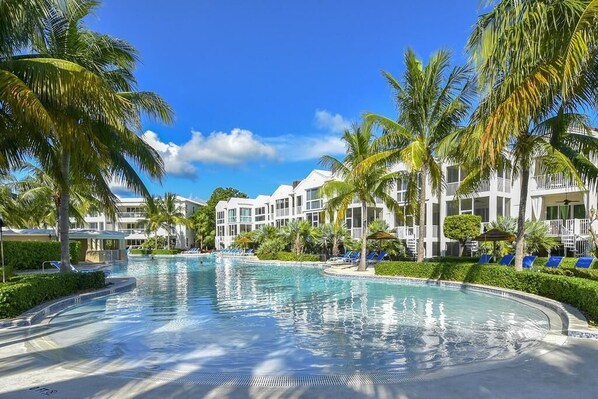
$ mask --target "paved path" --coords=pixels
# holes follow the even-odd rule
[[[228,398],[403,398],[533,398],[543,399],[571,397],[575,399],[598,398],[598,341],[561,337],[554,337],[553,343],[544,343],[532,351],[508,361],[478,363],[428,372],[395,384],[372,384],[365,382],[343,386],[307,386],[272,388],[258,386],[206,385],[199,381],[188,381],[182,375],[175,379],[159,374],[146,373],[141,369],[126,369],[115,364],[111,370],[102,374],[76,372],[77,360],[49,361],[60,355],[60,348],[33,346],[28,341],[39,339],[49,334],[45,325],[29,327],[0,331],[0,399],[59,398],[67,399],[96,398],[201,398],[223,399]],[[68,329],[69,325],[52,327]]]

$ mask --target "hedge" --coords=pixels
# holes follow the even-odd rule
[[[320,260],[320,255],[316,254],[305,254],[297,255],[291,252],[279,252],[276,254],[256,254],[257,258],[261,260],[268,260],[291,261],[301,261],[316,262]]]
[[[57,261],[61,259],[60,248],[60,243],[55,241],[6,241],[2,244],[4,245],[5,264],[15,270],[41,269],[43,261]],[[69,242],[71,262],[76,265],[79,261],[80,242],[76,241]]]
[[[177,248],[178,249],[169,249],[171,250],[163,249],[134,249],[130,251],[131,254],[138,255],[174,255],[178,254],[183,251],[182,250]]]
[[[92,272],[88,273],[65,273],[24,275],[15,277],[8,282],[4,283],[0,283],[0,318],[10,318],[15,317],[32,308],[46,301],[69,295],[86,290],[99,289],[105,287],[105,276],[103,272]]]
[[[530,271],[517,271],[511,267],[489,265],[430,262],[421,263],[409,262],[382,262],[376,266],[375,271],[377,275],[414,277],[419,278],[436,279],[486,285],[517,290],[546,297],[554,300],[572,305],[585,314],[589,322],[593,324],[598,324],[598,282],[587,279],[549,273],[541,273]]]

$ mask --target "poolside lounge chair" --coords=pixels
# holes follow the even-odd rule
[[[359,259],[360,253],[360,251],[355,251],[346,259],[343,260],[346,262],[351,262],[351,263]]]
[[[492,258],[492,255],[488,254],[482,254],[480,258],[478,264],[485,264],[489,263]]]
[[[330,258],[329,261],[333,261],[331,262],[338,261],[343,261],[349,258],[351,255],[353,251],[349,250],[344,254],[345,255],[338,257],[340,256]]]
[[[576,268],[588,268],[588,270],[594,261],[594,258],[592,257],[579,257],[575,265]]]
[[[380,251],[380,253],[372,259],[368,261],[368,263],[373,264],[375,264],[381,261],[387,256],[387,252],[383,251]]]
[[[375,251],[371,251],[367,254],[366,259],[366,263],[368,263],[373,260],[376,256],[377,255]]]
[[[522,263],[524,269],[530,269],[533,265],[534,262],[537,258],[537,256],[524,256]]]
[[[96,270],[84,269],[80,270],[75,268],[72,264],[70,264],[70,268],[72,272],[77,273],[89,273],[98,271],[102,271],[107,278],[111,273],[109,270]],[[58,269],[59,271],[61,268],[61,261],[46,261],[42,263],[42,269],[45,264],[48,264]]]
[[[508,266],[511,264],[514,258],[514,255],[504,255],[499,262],[499,265]]]
[[[545,267],[554,268],[558,268],[564,258],[563,256],[551,256],[545,265]]]
[[[253,255],[253,251],[255,250],[251,249],[248,249],[241,255],[246,256],[248,256]]]

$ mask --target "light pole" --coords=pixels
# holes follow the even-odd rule
[[[4,223],[2,218],[0,218],[0,253],[2,272],[2,281],[4,284],[6,280],[5,273],[4,253],[3,248],[3,238],[2,233],[4,225]]]

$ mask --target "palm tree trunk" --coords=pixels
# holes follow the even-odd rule
[[[426,199],[427,177],[427,165],[423,164],[421,171],[421,183],[419,205],[419,223],[417,255],[417,262],[423,262],[425,255],[425,251],[424,242],[425,238],[426,218]]]
[[[520,195],[520,202],[518,214],[517,233],[515,257],[515,269],[520,271],[523,270],[522,262],[525,250],[525,240],[524,236],[525,230],[526,208],[527,203],[530,169],[528,165],[523,165],[521,172]]]
[[[366,255],[367,247],[367,202],[362,201],[361,212],[362,210],[362,221],[361,242],[362,240],[361,246],[361,250],[360,261],[358,271],[365,271],[367,266],[366,260],[367,254]]]
[[[155,243],[154,247],[156,247],[153,249],[157,250],[158,248],[158,230],[156,230],[155,233]]]
[[[62,176],[60,196],[59,221],[60,251],[61,249],[61,264],[60,271],[64,273],[71,271],[70,262],[69,239],[69,229],[70,225],[69,216],[70,192],[69,189],[70,181],[70,153],[65,149],[63,149],[61,164],[61,172]]]

